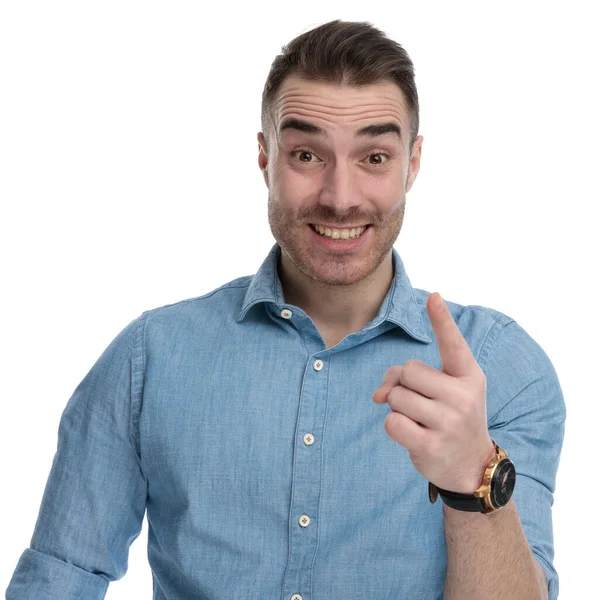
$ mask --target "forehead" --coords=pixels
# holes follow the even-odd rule
[[[275,100],[273,113],[275,129],[280,137],[280,125],[286,117],[303,117],[326,130],[341,129],[350,132],[362,126],[382,121],[395,122],[399,125],[405,142],[408,137],[409,118],[402,91],[394,82],[387,81],[356,87],[304,80],[295,74],[286,78]]]

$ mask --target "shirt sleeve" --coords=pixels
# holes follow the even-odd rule
[[[59,422],[57,448],[44,491],[30,546],[21,554],[6,593],[6,600],[103,600],[110,582],[122,578],[127,571],[129,547],[140,533],[146,507],[147,481],[142,471],[134,435],[141,398],[143,375],[143,325],[145,320],[142,315],[127,325],[112,341],[76,388],[69,400]]]
[[[566,408],[558,376],[548,356],[540,346],[516,321],[512,320],[501,328],[496,338],[482,358],[487,382],[488,412],[492,408],[493,414],[488,413],[488,426],[490,435],[508,454],[516,468],[516,481],[513,497],[525,534],[534,555],[543,568],[547,579],[549,600],[557,600],[559,587],[558,575],[553,565],[554,553],[552,515],[556,478],[564,436]]]

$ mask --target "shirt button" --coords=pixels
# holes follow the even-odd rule
[[[307,434],[304,435],[304,441],[305,445],[309,446],[313,444],[314,442],[314,438],[312,434],[307,433]]]
[[[313,366],[316,371],[320,371],[323,367],[324,364],[322,360],[318,359],[314,361]]]
[[[301,595],[299,594],[296,594],[292,595],[290,600],[303,600]]]
[[[292,315],[292,312],[288,309],[283,309],[281,312],[281,317],[285,318],[286,319],[290,319]]]
[[[303,527],[307,527],[310,523],[310,518],[306,515],[302,515],[299,519],[299,524]]]

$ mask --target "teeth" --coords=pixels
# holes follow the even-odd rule
[[[319,225],[314,225],[315,230],[320,233],[320,234],[333,239],[353,239],[360,236],[366,228],[365,226],[357,228],[349,229],[335,229],[325,228]]]

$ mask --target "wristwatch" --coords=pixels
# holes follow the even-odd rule
[[[492,440],[496,451],[486,466],[480,486],[473,494],[466,494],[440,489],[429,481],[429,499],[432,504],[436,502],[439,493],[444,503],[455,509],[464,511],[489,513],[504,507],[509,501],[513,493],[516,479],[515,467],[505,451]]]

